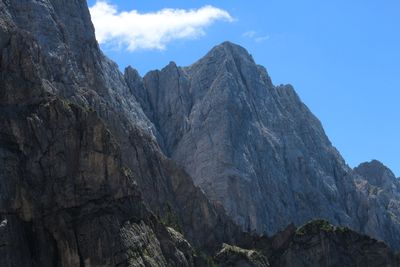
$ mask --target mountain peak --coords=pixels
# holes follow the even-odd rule
[[[222,55],[226,56],[241,57],[246,58],[253,62],[254,64],[254,60],[251,54],[243,47],[237,44],[233,43],[229,41],[224,41],[224,42],[218,45],[211,49],[211,50],[207,55],[219,53]]]
[[[216,46],[217,47],[222,46],[220,47],[231,48],[237,48],[241,49],[246,50],[246,49],[238,44],[236,44],[230,41],[225,41]]]
[[[230,77],[234,77],[244,79],[255,76],[265,76],[266,80],[268,80],[268,84],[270,84],[269,78],[267,72],[258,66],[249,52],[241,46],[228,41],[226,41],[214,47],[202,58],[193,64],[185,68],[185,69],[189,75],[202,76],[204,81],[208,81],[208,83],[203,83],[202,88],[209,88],[211,82],[217,78],[230,73]],[[247,84],[247,81],[243,80],[243,83]]]
[[[371,160],[372,161],[362,163],[354,169],[358,171],[369,170],[373,170],[376,172],[377,172],[381,173],[386,171],[391,172],[391,170],[381,162],[375,159]]]
[[[371,160],[370,162],[366,162],[362,163],[354,169],[355,172],[360,175],[367,179],[369,183],[373,185],[378,186],[382,185],[386,181],[393,181],[396,179],[395,176],[391,170],[381,162],[377,160]]]
[[[124,73],[127,74],[128,74],[138,78],[142,78],[141,77],[138,71],[130,65],[129,65],[125,68]]]

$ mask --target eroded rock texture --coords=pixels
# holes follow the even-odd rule
[[[189,266],[194,264],[195,252],[186,240],[167,228],[166,224],[180,229],[197,246],[211,249],[219,245],[219,239],[232,242],[239,236],[240,230],[227,218],[222,209],[210,204],[200,190],[194,187],[191,178],[160,152],[155,137],[157,133],[130,91],[116,65],[107,59],[98,48],[85,0],[63,1],[59,0],[33,1],[15,1],[0,1],[0,34],[1,38],[0,55],[0,105],[1,115],[0,143],[1,217],[0,242],[1,266],[166,266]]]
[[[230,216],[246,230],[255,230],[262,233],[272,234],[292,223],[300,225],[314,218],[325,218],[337,225],[346,225],[390,243],[395,248],[400,247],[400,214],[381,207],[371,209],[366,213],[369,203],[378,203],[359,186],[359,178],[345,163],[341,156],[328,139],[319,121],[300,100],[291,85],[274,86],[265,69],[257,64],[243,47],[227,42],[214,48],[203,58],[189,67],[179,68],[172,62],[162,70],[150,72],[142,79],[129,67],[125,72],[126,81],[143,106],[148,117],[158,130],[160,142],[165,153],[185,168],[211,200],[224,206]],[[398,189],[381,188],[394,204],[399,200]],[[369,227],[365,227],[365,220],[370,220]]]
[[[400,234],[398,226],[400,215],[400,182],[388,168],[378,161],[374,160],[373,161],[360,164],[359,166],[355,168],[353,174],[358,191],[362,194],[358,208],[358,214],[361,223],[360,230],[373,236],[380,236],[380,229],[384,229],[385,235],[383,239],[394,247],[398,249],[398,241],[400,238]],[[396,228],[392,226],[396,224]]]
[[[259,252],[254,250],[243,249],[239,247],[233,246],[227,244],[223,244],[222,250],[218,252],[215,257],[217,262],[218,262],[219,266],[224,267],[232,266],[245,267],[270,267],[268,259]]]
[[[129,263],[147,261],[159,262],[161,267],[166,262],[178,264],[182,261],[190,263],[190,257],[175,258],[170,254],[162,250],[162,242],[174,244],[174,240],[157,220],[145,208],[134,180],[134,174],[123,165],[118,146],[105,126],[93,111],[86,111],[77,106],[58,99],[44,99],[26,106],[14,107],[12,116],[8,116],[9,107],[1,112],[2,128],[0,132],[2,146],[0,151],[1,165],[7,167],[1,169],[2,184],[1,189],[1,219],[4,223],[0,230],[0,266],[125,266]],[[136,240],[124,238],[130,231],[136,234]],[[147,258],[139,258],[134,252],[148,252]],[[186,247],[184,253],[191,255],[191,247]]]
[[[399,256],[394,254],[384,243],[359,234],[345,227],[334,227],[326,221],[321,220],[317,220],[307,224],[288,235],[289,236],[271,258],[272,266],[297,266],[301,267],[312,266],[349,266],[386,266],[390,267],[398,266],[400,262]]]
[[[309,266],[339,267],[368,266],[385,266],[392,267],[400,265],[400,259],[399,255],[393,252],[387,245],[382,242],[360,234],[346,227],[336,227],[324,220],[314,220],[298,228],[293,225],[289,225],[286,229],[267,239],[263,237],[252,239],[250,244],[240,247],[224,244],[221,250],[214,256],[215,262],[222,266],[271,266],[275,267],[294,266],[304,267]]]

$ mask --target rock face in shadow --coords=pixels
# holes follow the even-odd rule
[[[210,203],[201,191],[193,185],[191,178],[173,162],[163,155],[156,140],[157,132],[145,115],[115,64],[108,60],[101,52],[94,37],[93,28],[85,1],[63,1],[59,0],[31,1],[15,1],[0,1],[0,34],[1,38],[0,57],[0,105],[2,126],[0,130],[0,193],[0,244],[1,266],[10,266],[190,266],[194,264],[195,254],[186,237],[196,246],[212,250],[222,242],[233,242],[241,236],[241,231],[225,214],[222,208]],[[180,236],[166,225],[180,230],[186,236]]]
[[[25,105],[1,108],[0,153],[1,171],[2,185],[0,189],[1,199],[0,256],[0,266],[124,266],[142,263],[153,262],[157,266],[177,265],[182,264],[186,266],[193,264],[193,251],[190,246],[180,247],[165,227],[148,211],[143,203],[132,172],[123,165],[119,147],[96,113],[56,98],[45,99]]]
[[[246,230],[255,230],[260,233],[272,234],[292,223],[300,225],[314,218],[324,218],[337,225],[344,225],[386,241],[396,248],[400,247],[400,237],[396,233],[400,233],[399,214],[389,213],[384,209],[370,211],[368,216],[378,218],[372,226],[366,229],[360,206],[370,197],[358,187],[357,177],[344,161],[325,134],[320,122],[300,100],[291,85],[274,86],[265,69],[257,64],[244,48],[226,41],[215,47],[204,57],[189,67],[181,68],[172,62],[162,70],[149,72],[142,80],[129,67],[125,72],[126,81],[143,106],[145,112],[156,128],[159,134],[158,138],[164,153],[182,165],[197,185],[201,187],[212,201],[223,205],[231,217]],[[398,199],[397,193],[388,192],[393,198]]]
[[[399,266],[400,262],[400,258],[399,254],[395,254],[387,245],[382,242],[360,234],[346,227],[336,227],[324,220],[313,220],[298,228],[293,225],[289,225],[286,229],[267,239],[263,237],[253,238],[249,244],[240,247],[224,244],[219,252],[215,255],[214,259],[218,266],[267,266],[276,267],[299,266],[342,267],[365,266],[375,267],[376,266],[385,266],[390,267]]]
[[[296,230],[279,248],[280,252],[276,252],[272,259],[272,266],[305,266],[324,266],[329,267],[338,266],[386,266],[390,267],[398,266],[400,262],[399,256],[394,254],[384,243],[359,234],[347,228],[341,227],[335,227],[326,221],[321,220],[317,220],[311,222]]]

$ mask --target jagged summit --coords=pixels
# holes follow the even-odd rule
[[[384,173],[382,172],[387,172],[391,174],[393,174],[392,176],[394,176],[394,175],[393,172],[385,165],[380,161],[375,159],[373,159],[373,160],[359,164],[359,166],[355,167],[355,170],[360,171],[360,172],[364,170],[373,170],[376,172],[373,174],[377,175]]]
[[[378,186],[382,186],[383,184],[388,183],[398,182],[398,180],[390,169],[381,162],[377,160],[372,160],[369,162],[361,163],[360,165],[355,168],[354,169],[355,172],[368,180],[370,184]]]
[[[245,48],[239,45],[229,41],[224,41],[224,42],[214,47],[207,53],[205,57],[213,56],[214,55],[218,54],[225,57],[229,56],[238,57],[243,57],[248,59],[253,62],[255,62],[253,58]]]
[[[143,107],[150,107],[146,112],[160,134],[159,141],[165,154],[185,168],[196,184],[201,187],[212,201],[223,205],[230,216],[245,229],[272,234],[292,223],[300,225],[313,218],[324,218],[337,225],[344,225],[385,240],[394,246],[400,246],[400,235],[392,234],[400,229],[394,218],[400,217],[400,212],[392,212],[390,216],[382,215],[381,206],[366,213],[358,208],[361,203],[369,202],[374,206],[380,206],[375,198],[365,190],[367,181],[359,182],[358,175],[349,168],[337,150],[333,147],[320,122],[303,103],[291,85],[274,86],[264,67],[259,66],[244,48],[230,42],[225,42],[211,49],[204,57],[188,67],[181,67],[171,64],[159,71],[152,71],[143,77],[143,87],[131,85],[132,91],[144,89],[147,100],[141,103]],[[390,190],[388,198],[398,198],[394,191]],[[371,218],[382,217],[382,222]]]
[[[223,72],[229,72],[235,75],[239,72],[239,73],[246,68],[257,67],[253,58],[248,52],[247,50],[239,45],[227,41],[216,46],[209,51],[206,55],[196,62],[188,67],[184,69],[189,72],[196,71],[205,67],[212,69],[215,73],[217,75]],[[243,77],[246,78],[245,74]]]

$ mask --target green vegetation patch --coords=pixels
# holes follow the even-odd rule
[[[336,227],[331,224],[328,221],[320,219],[318,220],[313,220],[307,223],[296,230],[296,235],[303,235],[306,233],[314,232],[316,230],[321,230],[325,232],[332,232],[336,230]]]

